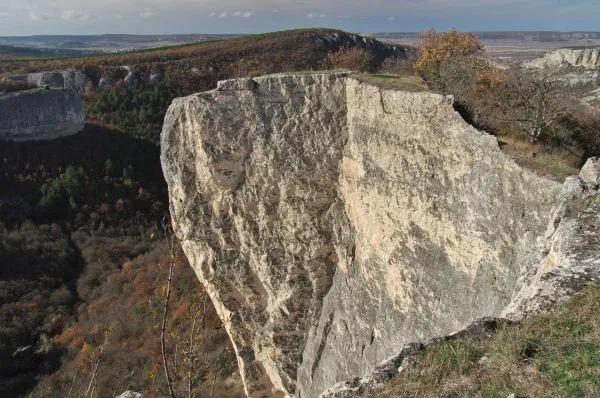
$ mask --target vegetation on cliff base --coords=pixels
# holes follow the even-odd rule
[[[155,224],[167,215],[166,186],[161,174],[158,148],[147,140],[137,139],[126,133],[96,125],[88,125],[81,134],[55,140],[32,143],[1,143],[0,148],[0,184],[4,189],[0,202],[0,334],[0,396],[15,396],[52,397],[83,394],[90,384],[93,363],[100,359],[89,396],[115,396],[129,387],[144,391],[148,397],[164,396],[164,381],[160,369],[161,358],[158,331],[154,326],[160,321],[157,314],[166,280],[168,256],[158,243],[149,239]],[[210,389],[214,380],[216,393],[239,397],[241,389],[239,377],[233,377],[236,362],[230,351],[222,352],[230,346],[209,302],[205,326],[197,329],[194,341],[208,341],[209,345],[202,345],[195,361],[194,390]],[[184,391],[181,340],[189,341],[190,316],[201,300],[203,289],[184,259],[178,259],[167,343],[169,358],[175,362],[175,389]],[[208,370],[206,360],[219,365]]]
[[[113,397],[127,389],[143,392],[145,397],[163,397],[168,395],[162,368],[162,362],[159,339],[164,290],[167,280],[168,255],[160,243],[143,237],[125,236],[115,237],[115,230],[107,230],[92,236],[80,231],[73,236],[87,266],[76,284],[80,302],[76,308],[77,321],[70,324],[52,339],[52,346],[63,350],[62,364],[59,371],[43,377],[29,397],[52,397],[67,396],[72,389],[72,396],[82,396],[91,384],[93,388],[90,397]],[[185,258],[180,256],[175,263],[171,309],[167,321],[167,356],[173,375],[173,386],[177,396],[187,396],[187,378],[189,365],[193,365],[193,376],[192,396],[202,396],[214,386],[214,396],[238,397],[243,395],[241,381],[237,372],[235,357],[230,347],[227,336],[210,302],[205,300],[203,291]],[[204,322],[194,326],[194,334],[190,333],[197,316],[204,312]],[[189,343],[196,347],[192,357],[186,355]],[[98,363],[95,375],[93,366]]]
[[[590,284],[577,296],[551,314],[529,318],[519,324],[502,326],[490,340],[480,341],[461,339],[444,342],[423,350],[414,366],[408,366],[388,385],[375,392],[375,396],[386,397],[492,397],[505,398],[513,394],[518,397],[600,397],[600,286]]]
[[[88,91],[85,98],[86,116],[103,124],[117,128],[139,138],[147,139],[157,143],[166,111],[174,98],[181,95],[181,91],[172,89],[164,84],[160,84],[155,87],[148,87],[138,86],[128,89],[120,88],[109,90]]]

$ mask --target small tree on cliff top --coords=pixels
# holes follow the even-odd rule
[[[432,29],[422,33],[420,36],[419,47],[419,56],[414,66],[414,71],[431,84],[435,86],[439,86],[444,64],[454,60],[479,59],[484,54],[484,48],[482,44],[474,35],[467,33],[460,33],[453,29],[451,31],[439,33]]]

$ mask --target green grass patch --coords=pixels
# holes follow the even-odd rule
[[[503,152],[505,153],[521,166],[536,173],[558,181],[563,182],[567,176],[573,175],[577,175],[579,171],[578,165],[581,159],[582,154],[563,148],[549,146],[541,144],[533,144],[517,134],[512,135],[498,136],[497,138]]]
[[[546,153],[544,154],[539,154],[532,159],[534,163],[545,169],[555,178],[559,180],[564,180],[567,176],[572,175],[577,175],[579,171],[576,167],[573,166],[563,158],[561,156],[550,153]]]
[[[590,284],[578,295],[552,313],[528,319],[519,324],[501,327],[490,340],[482,341],[461,340],[447,341],[428,348],[420,354],[416,365],[405,370],[391,383],[378,391],[368,391],[365,396],[374,394],[383,397],[498,397],[504,398],[511,394],[526,397],[600,397],[600,285]]]

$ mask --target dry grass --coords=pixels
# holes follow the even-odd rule
[[[412,92],[418,92],[429,91],[429,87],[427,85],[420,77],[413,75],[378,74],[358,74],[354,76],[361,82],[374,85],[386,89],[398,90]]]
[[[575,153],[563,148],[557,148],[539,144],[532,144],[521,138],[516,136],[501,136],[497,139],[503,152],[513,159],[517,164],[538,174],[555,180],[561,182],[569,175],[577,175],[579,171],[578,165],[581,159],[581,153]]]
[[[579,295],[552,314],[529,319],[518,325],[504,326],[488,341],[457,340],[444,342],[423,351],[416,365],[405,370],[385,388],[367,395],[382,397],[505,397],[514,394],[519,397],[600,397],[600,285],[588,285]]]

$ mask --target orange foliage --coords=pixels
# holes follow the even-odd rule
[[[171,316],[172,321],[177,321],[181,319],[188,314],[189,307],[188,302],[184,301],[181,301],[174,309]]]
[[[68,327],[59,335],[55,336],[53,340],[56,344],[64,346],[68,346],[72,349],[78,349],[82,345],[84,340],[82,334],[81,330],[77,324]]]
[[[415,72],[429,82],[435,81],[439,76],[441,64],[445,61],[454,57],[462,57],[477,56],[482,54],[484,50],[482,43],[471,33],[458,33],[454,27],[451,31],[439,33],[432,29],[422,33],[420,37],[419,48],[419,56],[414,66]]]
[[[143,297],[149,295],[151,288],[148,278],[147,273],[142,270],[138,270],[138,272],[133,282],[133,286],[136,290],[136,294]]]

